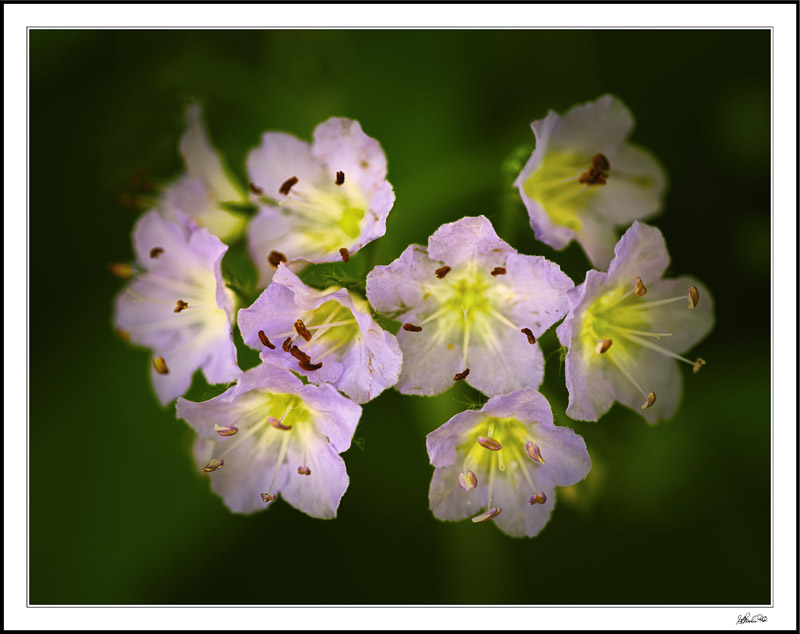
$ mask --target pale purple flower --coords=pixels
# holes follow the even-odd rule
[[[574,285],[557,265],[542,257],[519,254],[497,236],[489,220],[479,215],[443,225],[430,237],[427,248],[412,244],[391,265],[375,267],[367,276],[367,298],[376,310],[404,323],[397,336],[404,360],[397,388],[404,394],[433,395],[442,392],[456,380],[464,379],[471,385],[489,395],[502,394],[524,387],[538,387],[543,377],[543,355],[535,340],[567,312],[566,291]]]
[[[201,106],[195,102],[186,110],[186,129],[180,140],[179,147],[186,166],[186,173],[164,188],[157,204],[158,209],[167,220],[178,221],[179,214],[186,214],[199,225],[208,228],[210,232],[226,242],[234,239],[244,232],[247,220],[244,215],[224,208],[223,203],[242,203],[247,201],[247,197],[236,185],[225,168],[218,154],[210,142],[203,123]]]
[[[271,359],[292,370],[306,376],[313,383],[330,383],[358,403],[367,402],[398,381],[403,356],[394,335],[382,329],[372,317],[367,302],[342,288],[332,287],[321,291],[307,286],[282,263],[270,284],[251,307],[238,311],[238,322],[245,344],[260,351],[263,359]]]
[[[566,427],[554,426],[551,408],[544,396],[532,389],[526,388],[507,395],[491,397],[481,409],[461,412],[427,436],[427,449],[431,464],[435,467],[430,489],[430,503],[434,516],[442,520],[454,521],[472,517],[474,523],[492,519],[502,531],[514,537],[532,537],[539,533],[548,521],[555,503],[555,486],[572,486],[586,477],[591,468],[591,461],[582,438]]]
[[[317,263],[341,261],[386,232],[386,220],[395,200],[393,188],[386,179],[387,167],[386,157],[378,141],[366,135],[357,121],[344,118],[332,118],[316,126],[312,145],[287,133],[268,132],[263,135],[261,145],[248,155],[247,167],[253,190],[252,199],[260,205],[260,212],[251,220],[248,230],[249,251],[259,273],[261,286],[268,284],[279,262],[289,260],[296,271],[309,262]]]
[[[155,211],[149,211],[138,220],[132,233],[137,265],[141,272],[116,298],[114,321],[122,336],[139,345],[151,348],[154,355],[151,376],[159,401],[164,405],[189,389],[195,371],[201,367],[208,383],[224,383],[232,381],[241,373],[236,362],[236,352],[231,333],[231,326],[235,308],[233,294],[225,286],[221,273],[221,260],[227,248],[219,239],[184,216],[180,224],[165,220]]]
[[[227,507],[235,513],[251,513],[265,508],[280,494],[289,504],[311,516],[326,519],[333,518],[349,482],[344,462],[339,454],[348,449],[363,408],[340,394],[330,385],[305,385],[288,370],[269,362],[263,363],[242,374],[237,384],[216,398],[198,403],[178,399],[177,416],[187,421],[198,434],[194,453],[198,467],[209,474],[213,491],[222,497]]]
[[[706,362],[702,359],[691,360],[681,355],[707,336],[713,325],[713,300],[705,286],[694,278],[685,276],[675,279],[661,279],[670,261],[663,236],[657,228],[636,221],[618,242],[608,272],[588,271],[584,283],[569,292],[570,312],[557,331],[561,344],[568,347],[565,365],[566,382],[569,392],[568,415],[575,419],[596,421],[617,401],[633,409],[651,423],[672,417],[679,406],[682,389],[682,376],[677,361],[688,363],[696,373]]]
[[[574,239],[578,241],[595,267],[605,269],[609,262],[617,239],[615,227],[629,225],[633,220],[649,217],[660,210],[666,183],[666,176],[663,169],[650,153],[626,140],[635,125],[631,113],[621,101],[610,95],[604,95],[595,101],[575,106],[562,116],[550,110],[545,118],[531,123],[536,139],[535,150],[515,182],[530,216],[530,222],[537,239],[556,249],[561,249]]]

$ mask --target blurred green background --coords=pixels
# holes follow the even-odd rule
[[[768,30],[668,31],[76,31],[32,30],[30,36],[30,601],[35,604],[241,604],[461,604],[762,604],[770,602],[770,37]],[[411,242],[423,242],[442,223],[482,213],[491,218],[501,236],[523,252],[553,258],[579,284],[589,266],[577,244],[558,254],[534,240],[524,208],[509,183],[534,143],[529,122],[608,92],[626,101],[638,122],[632,138],[662,159],[672,181],[664,214],[652,221],[663,230],[672,254],[671,274],[694,273],[712,289],[717,303],[717,328],[695,351],[709,362],[698,376],[686,373],[684,404],[673,421],[652,427],[618,404],[599,423],[571,422],[563,415],[567,397],[557,353],[548,358],[544,387],[559,424],[568,424],[584,436],[595,466],[585,482],[561,491],[551,522],[536,539],[512,540],[490,524],[439,523],[428,510],[429,467],[423,437],[476,397],[462,384],[435,398],[403,397],[392,389],[365,407],[356,447],[343,454],[352,480],[335,521],[314,520],[279,501],[270,511],[239,517],[228,512],[191,459],[192,430],[155,402],[148,380],[149,353],[119,341],[111,325],[112,299],[123,283],[108,272],[107,263],[131,258],[130,231],[139,211],[119,204],[138,169],[164,183],[182,170],[177,144],[188,99],[202,99],[211,137],[243,184],[245,156],[266,129],[282,129],[308,139],[315,125],[334,114],[356,118],[385,148],[397,199],[385,234],[359,259],[388,264]],[[198,376],[189,396],[200,400],[208,391]],[[541,340],[546,353],[558,348],[552,331]]]

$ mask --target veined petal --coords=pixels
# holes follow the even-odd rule
[[[485,216],[465,217],[457,221],[444,224],[429,237],[428,254],[430,258],[454,267],[469,262],[474,262],[490,270],[497,266],[503,266],[508,256],[515,253],[514,249],[498,237],[490,221]]]
[[[534,537],[542,530],[549,520],[555,504],[555,489],[551,482],[547,471],[538,470],[524,464],[521,468],[528,470],[537,490],[546,494],[546,501],[542,504],[529,505],[530,491],[522,486],[514,486],[519,481],[526,481],[520,474],[515,474],[516,480],[509,477],[498,479],[494,487],[492,504],[502,509],[501,513],[493,519],[499,529],[513,537]]]
[[[318,432],[327,437],[332,447],[339,453],[345,451],[349,448],[354,433],[362,413],[362,407],[342,396],[330,385],[311,386],[305,385],[300,393],[304,401],[317,412],[318,416],[315,420],[315,426]]]
[[[638,276],[647,284],[660,280],[669,264],[670,259],[667,250],[665,241],[660,231],[656,228],[640,222],[634,222],[621,238],[614,249],[614,258],[609,266],[607,286],[611,286],[620,281],[634,280]]]
[[[634,124],[633,118],[627,107],[616,97],[606,94],[594,101],[590,101],[572,108],[563,115],[559,123],[550,134],[549,147],[552,151],[578,151],[589,156],[595,153],[614,154],[632,131]]]
[[[469,491],[463,491],[456,484],[461,465],[454,464],[436,469],[432,477],[429,493],[430,508],[437,519],[448,521],[462,520],[478,514],[487,505],[488,491],[486,484],[480,481],[477,487]]]
[[[468,410],[458,413],[441,426],[426,436],[426,444],[431,464],[437,467],[446,467],[456,462],[456,447],[463,443],[470,430],[478,424],[485,416],[482,410]]]
[[[440,265],[429,258],[425,247],[418,245],[410,245],[403,252],[399,258],[388,265],[379,265],[373,268],[367,276],[366,287],[367,299],[374,309],[395,319],[410,318],[414,315],[434,311],[434,302],[426,296],[425,281],[433,279],[435,271]]]
[[[264,191],[264,195],[279,201],[288,200],[289,196],[281,193],[280,189],[284,182],[293,177],[298,177],[298,187],[308,186],[324,178],[324,172],[318,160],[312,155],[310,144],[288,133],[276,132],[267,132],[262,135],[260,146],[251,151],[247,158],[247,171],[251,182]],[[254,198],[258,198],[259,194],[250,194]]]
[[[686,352],[705,338],[714,327],[714,300],[707,286],[692,276],[682,276],[674,279],[662,280],[649,286],[646,299],[653,301],[687,295],[687,290],[692,286],[698,289],[700,300],[694,309],[688,310],[688,300],[663,305],[653,312],[651,327],[660,332],[669,332],[672,336],[660,338],[656,343],[676,353]]]
[[[456,332],[436,332],[423,338],[420,333],[408,332],[402,329],[396,335],[403,357],[403,364],[396,387],[401,393],[424,396],[431,396],[442,392],[452,386],[454,374],[464,371],[462,357],[461,342],[462,336]]]

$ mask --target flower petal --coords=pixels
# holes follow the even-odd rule
[[[517,252],[498,237],[490,221],[482,215],[475,217],[464,217],[457,221],[442,225],[430,236],[428,244],[428,254],[431,259],[440,261],[453,267],[472,261],[490,270],[498,266],[504,266],[508,256]]]
[[[658,345],[678,353],[682,353],[690,349],[706,337],[714,326],[714,301],[708,288],[697,279],[689,276],[684,276],[674,279],[662,280],[650,285],[645,300],[655,301],[668,298],[686,296],[691,285],[698,289],[700,300],[694,309],[688,309],[688,300],[664,305],[650,311],[652,318],[650,326],[654,331],[673,333],[668,337],[664,337],[657,341]]]
[[[441,393],[452,385],[455,374],[465,370],[462,359],[461,334],[457,332],[436,331],[434,326],[421,332],[408,332],[402,329],[397,333],[397,339],[403,355],[403,364],[396,387],[401,393],[425,396],[429,396]]]
[[[482,410],[467,410],[457,414],[438,428],[426,435],[426,445],[431,464],[437,467],[443,467],[453,464],[456,460],[456,447],[462,443],[469,432],[486,417]]]
[[[670,261],[663,235],[657,228],[637,221],[622,236],[614,249],[614,258],[609,266],[607,286],[612,287],[619,282],[630,283],[638,276],[643,280],[646,285],[661,279]]]
[[[529,505],[529,498],[532,493],[523,477],[519,474],[505,473],[506,477],[498,477],[495,482],[492,494],[492,505],[501,508],[501,512],[493,520],[500,530],[513,537],[532,537],[538,534],[548,522],[555,504],[555,489],[546,471],[525,465],[521,467],[528,470],[538,491],[545,493],[547,500],[542,504]]]
[[[422,281],[435,278],[434,272],[440,265],[428,257],[426,248],[418,245],[411,245],[403,251],[400,257],[388,265],[375,266],[367,276],[366,287],[367,299],[374,309],[394,319],[410,319],[414,316],[433,312],[435,305],[432,299],[426,297],[426,290]]]
[[[562,116],[560,121],[551,134],[548,147],[553,151],[580,152],[590,157],[597,153],[614,154],[633,129],[634,121],[629,109],[618,99],[607,93],[596,100],[573,107]]]
[[[345,173],[345,184],[350,180],[355,181],[363,192],[369,196],[380,188],[385,181],[387,173],[387,162],[383,149],[378,141],[364,133],[359,122],[354,120],[340,117],[332,117],[317,126],[314,131],[311,151],[315,158],[327,168],[326,177],[333,181],[338,170]]]
[[[476,515],[486,506],[488,497],[486,484],[480,481],[477,487],[469,491],[464,491],[456,484],[461,465],[451,465],[435,469],[432,478],[429,493],[430,508],[437,519],[448,521],[457,521]]]
[[[247,156],[247,170],[251,183],[262,189],[265,195],[275,200],[286,201],[289,197],[279,192],[284,182],[293,177],[298,177],[297,187],[312,185],[323,179],[325,175],[319,160],[311,154],[311,145],[290,134],[279,132],[267,132],[262,135],[261,144]],[[258,199],[260,195],[252,194],[251,197]]]

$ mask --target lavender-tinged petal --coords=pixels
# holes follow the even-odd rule
[[[200,347],[192,345],[192,341],[187,338],[180,338],[172,346],[164,350],[156,348],[153,355],[163,357],[168,369],[168,374],[159,374],[151,364],[150,370],[151,380],[158,399],[161,404],[165,405],[186,392],[190,387],[194,373],[203,364],[208,352]]]
[[[250,307],[241,309],[237,312],[237,321],[245,344],[251,348],[261,351],[265,354],[272,353],[277,356],[282,356],[286,353],[280,348],[282,340],[270,341],[277,347],[274,351],[264,348],[260,341],[258,334],[260,330],[272,339],[275,335],[293,331],[293,325],[300,314],[294,301],[295,295],[292,290],[280,283],[270,283]]]
[[[416,245],[411,245],[403,251],[400,257],[388,265],[378,265],[367,275],[366,288],[367,299],[375,310],[398,319],[413,311],[417,313],[432,312],[434,308],[433,300],[425,297],[425,281],[435,279],[434,271],[442,264],[433,261],[428,257],[426,248]]]
[[[438,467],[445,467],[452,464],[456,461],[456,447],[463,443],[468,433],[486,417],[482,410],[467,410],[457,414],[434,431],[429,433],[426,438],[426,445],[431,465]]]
[[[661,279],[670,261],[663,235],[657,228],[638,222],[634,222],[621,238],[614,249],[614,257],[608,269],[608,286],[618,283],[625,283],[630,284],[638,275],[647,285]]]
[[[578,152],[591,156],[597,153],[614,154],[633,129],[634,121],[629,109],[616,97],[606,94],[594,101],[587,102],[572,108],[562,116],[559,123],[552,132],[549,143],[551,151]]]
[[[671,333],[671,335],[651,342],[677,353],[684,353],[701,341],[709,334],[714,324],[714,301],[707,287],[697,279],[689,276],[683,276],[675,279],[662,280],[648,286],[647,295],[641,299],[652,301],[684,296],[685,300],[663,305],[648,311],[652,320],[649,324],[649,328],[657,332]],[[694,309],[689,309],[687,291],[693,285],[699,292],[700,301]]]
[[[568,349],[565,361],[565,379],[569,395],[569,401],[566,412],[569,417],[576,420],[596,421],[610,409],[614,401],[614,389],[605,377],[603,360],[597,359],[597,354],[593,349],[582,346],[579,340]]]
[[[261,144],[247,156],[247,170],[251,183],[263,190],[264,195],[276,200],[285,201],[290,197],[279,192],[283,183],[294,176],[299,179],[295,187],[301,189],[305,186],[314,184],[325,177],[320,161],[311,154],[311,145],[290,134],[277,132],[267,132],[262,135]],[[257,199],[262,194],[251,194],[252,198]]]
[[[571,486],[584,479],[591,469],[592,463],[588,453],[584,439],[570,428],[546,423],[539,423],[528,426],[538,445],[545,462],[542,466],[556,486]]]
[[[199,104],[194,103],[186,110],[186,122],[187,128],[179,143],[180,151],[186,164],[188,174],[193,178],[199,179],[206,183],[218,201],[234,201],[241,200],[243,196],[232,183],[217,152],[210,143],[202,121],[202,109]]]
[[[641,409],[646,397],[615,367],[605,367],[605,378],[613,387],[616,400],[632,409],[636,413],[641,415],[650,423],[671,419],[678,409],[682,396],[683,377],[677,362],[654,351],[639,348],[631,355],[630,348],[613,347],[606,354],[614,353],[622,365],[630,372],[645,392],[654,392],[656,396],[655,404],[647,409]]]
[[[455,374],[464,371],[461,348],[461,333],[456,331],[449,332],[437,331],[433,324],[428,328],[423,328],[423,332],[408,332],[402,329],[397,333],[397,339],[403,355],[403,364],[396,388],[403,394],[430,396],[441,393],[452,385]]]
[[[315,410],[315,427],[317,431],[327,437],[336,452],[343,452],[349,448],[354,433],[362,413],[362,407],[342,395],[330,385],[326,384],[321,386],[305,385],[299,393],[304,402]]]
[[[241,373],[237,363],[236,348],[230,331],[222,333],[207,342],[207,357],[202,367],[203,373],[208,383],[212,384],[227,383],[235,380]]]
[[[333,182],[337,171],[344,171],[346,184],[349,180],[356,182],[361,190],[369,195],[385,182],[387,171],[387,161],[383,150],[377,140],[364,133],[359,122],[354,120],[340,117],[333,117],[318,125],[314,131],[311,152],[316,159],[327,167],[327,177]]]
[[[349,482],[344,461],[330,444],[316,434],[305,436],[305,448],[298,443],[292,443],[287,454],[287,478],[281,488],[281,495],[289,504],[311,516],[322,519],[330,519],[335,518],[340,501],[348,486]],[[296,468],[300,466],[308,466],[311,471],[310,475],[297,474]]]
[[[603,270],[607,269],[614,253],[615,244],[617,244],[617,234],[613,225],[604,222],[599,218],[589,213],[585,213],[580,216],[581,227],[576,232],[575,237],[593,266]]]
[[[259,274],[259,287],[266,287],[272,279],[275,269],[269,261],[270,252],[276,251],[284,254],[289,261],[294,260],[304,253],[304,243],[300,241],[296,233],[296,220],[282,213],[278,207],[262,206],[259,211],[250,221],[247,232],[248,252]],[[308,262],[298,261],[290,263],[291,268],[298,271],[306,266]]]
[[[460,469],[460,464],[436,468],[432,477],[429,493],[430,508],[437,519],[448,521],[457,521],[476,515],[487,505],[488,491],[486,484],[479,479],[478,486],[468,491],[463,491],[458,485],[457,480]]]
[[[190,232],[188,228],[181,223],[170,222],[160,217],[157,211],[152,210],[142,215],[136,223],[133,232],[133,243],[138,263],[144,268],[154,272],[176,270],[182,270],[187,262],[186,245]],[[150,257],[154,249],[164,250],[158,257]],[[188,264],[194,265],[194,257],[190,257]]]
[[[484,215],[475,217],[464,217],[457,221],[445,224],[438,228],[429,239],[428,248],[428,254],[431,259],[440,261],[452,267],[468,262],[474,261],[490,270],[498,266],[504,266],[508,256],[517,252],[511,247],[498,237],[490,221]]]
[[[611,163],[610,175],[606,184],[602,187],[597,189],[588,202],[588,208],[607,222],[617,225],[627,225],[637,219],[643,219],[660,211],[667,180],[664,169],[651,153],[631,144],[627,144],[610,159]]]
[[[472,337],[467,356],[466,366],[470,368],[470,372],[466,379],[469,384],[487,395],[505,394],[511,391],[527,387],[536,389],[542,382],[544,371],[544,360],[542,352],[538,344],[530,345],[519,329],[496,323],[493,331],[483,336],[477,331]],[[457,346],[456,353],[461,350]]]
[[[546,398],[534,389],[526,388],[504,395],[494,396],[487,401],[481,410],[487,416],[493,416],[499,418],[513,418],[525,423],[531,424],[535,423],[552,424],[553,416],[551,408]]]
[[[530,328],[533,334],[538,337],[567,313],[568,307],[566,292],[574,287],[573,281],[554,263],[541,256],[531,256],[519,254],[511,254],[506,263],[506,275],[502,278],[514,291],[514,301],[507,316],[522,327]]]
[[[221,394],[209,400],[201,402],[193,402],[180,397],[176,404],[176,417],[187,421],[197,434],[205,438],[217,440],[217,435],[214,429],[214,425],[225,426],[234,426],[241,417],[246,409],[240,404],[232,404],[240,394],[238,385],[229,388]]]
[[[544,492],[547,498],[543,504],[529,505],[529,498],[532,493],[526,479],[520,474],[514,474],[514,482],[511,474],[495,480],[491,504],[502,509],[500,514],[496,516],[493,520],[499,529],[513,537],[532,537],[538,534],[548,522],[555,504],[555,490],[547,472],[527,465],[522,465],[529,473],[538,491]]]

